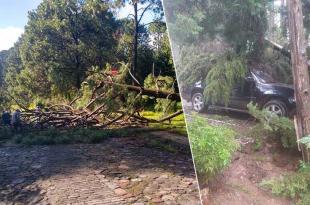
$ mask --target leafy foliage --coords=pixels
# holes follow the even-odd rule
[[[262,43],[261,38],[267,28],[266,12],[268,7],[267,0],[259,1],[245,0],[236,0],[232,1],[226,0],[213,1],[202,0],[204,1],[195,2],[184,0],[178,2],[167,0],[165,4],[168,25],[171,33],[172,41],[175,41],[177,45],[191,44],[200,41],[208,40],[208,38],[215,38],[220,36],[234,48],[236,52],[243,51],[254,52],[261,48]]]
[[[267,1],[238,0],[230,1],[225,0],[215,1],[206,0],[195,2],[184,0],[177,2],[168,0],[163,3],[165,3],[166,15],[172,42],[177,72],[180,79],[180,86],[185,93],[186,87],[193,86],[194,83],[200,80],[206,82],[206,88],[204,92],[207,101],[214,103],[220,100],[227,104],[232,89],[235,83],[241,80],[248,70],[248,67],[251,61],[260,61],[264,48],[264,43],[263,36],[267,28],[267,23],[266,14],[268,6]]]
[[[8,51],[4,50],[5,51],[0,51],[0,86],[4,85],[3,84],[4,76],[5,75],[6,61],[8,55]]]
[[[305,145],[307,149],[310,149],[310,136],[308,136],[310,135],[306,136],[299,140],[299,142]]]
[[[92,66],[102,66],[113,57],[108,52],[114,49],[116,43],[113,34],[115,33],[117,25],[114,16],[109,10],[108,4],[97,1],[55,0],[53,1],[43,1],[34,12],[29,12],[29,21],[26,27],[21,48],[21,57],[23,65],[28,72],[25,77],[29,79],[34,74],[36,79],[48,82],[52,92],[58,92],[69,91],[75,88],[79,89],[81,83],[85,77],[85,71]],[[42,92],[37,91],[42,95],[47,87]]]
[[[96,97],[93,92],[105,75],[111,75],[111,70],[118,70],[118,74],[113,77],[114,82],[132,84],[131,78],[128,71],[131,63],[134,23],[131,18],[117,19],[117,10],[129,2],[132,6],[133,1],[115,1],[85,0],[81,1],[75,0],[53,0],[51,1],[44,1],[34,10],[29,13],[28,22],[25,28],[25,32],[13,48],[8,51],[5,58],[5,84],[0,88],[1,106],[14,107],[21,105],[33,109],[39,102],[45,105],[68,103],[77,97],[82,97],[73,104],[78,108],[86,106],[90,99]],[[167,80],[174,82],[175,76],[168,37],[165,23],[160,20],[162,13],[161,2],[156,0],[139,1],[139,6],[146,6],[152,4],[147,10],[157,16],[155,21],[148,26],[141,23],[139,27],[138,50],[138,66],[133,74],[142,85],[147,76],[151,73],[158,75],[164,75]],[[141,96],[136,96],[124,89],[105,85],[98,90],[101,95],[104,91],[108,91],[104,99],[99,100],[92,104],[91,109],[104,101],[112,110],[127,108],[134,109],[136,104],[143,103]],[[165,104],[163,100],[157,108],[162,111]]]
[[[229,128],[220,126],[219,127],[215,127],[208,125],[208,122],[204,118],[197,116],[193,116],[193,118],[188,124],[188,133],[192,147],[192,152],[194,159],[196,170],[198,173],[204,175],[208,179],[209,179],[219,172],[222,169],[229,164],[232,155],[234,151],[238,148],[238,145],[234,138],[235,136],[235,132]]]
[[[193,46],[188,46],[188,47],[181,49],[179,59],[176,60],[176,66],[177,70],[176,71],[178,75],[178,79],[181,89],[183,90],[187,88],[192,86],[195,83],[202,80],[206,79],[206,77],[213,64],[212,63],[216,58],[215,56],[209,55]]]
[[[151,88],[156,90],[160,90],[170,92],[175,92],[175,86],[176,82],[172,77],[168,76],[159,76],[155,77],[151,74],[149,75],[148,75],[144,82],[144,87],[147,88]],[[177,109],[177,103],[178,102],[167,99],[156,99],[156,103],[154,109],[154,110],[158,112],[162,112],[165,114],[171,113],[176,111]]]
[[[264,52],[264,57],[263,55],[264,62],[264,66],[265,72],[268,72],[275,80],[275,81],[288,84],[292,84],[293,83],[293,79],[291,66],[290,59],[286,56],[283,55],[279,52],[267,47]]]
[[[282,45],[286,50],[288,45],[287,30],[287,10],[286,5],[279,1],[267,0],[258,1],[254,0],[204,0],[200,1],[182,0],[177,2],[172,0],[164,1],[166,18],[169,29],[169,33],[173,48],[173,52],[180,86],[182,92],[186,92],[188,87],[192,87],[196,81],[207,81],[207,85],[212,84],[212,88],[206,87],[205,96],[215,102],[222,95],[225,103],[230,96],[231,81],[239,82],[241,78],[236,78],[232,76],[224,76],[228,81],[223,80],[223,76],[226,72],[238,75],[251,69],[258,69],[271,74],[277,82],[292,83],[292,76],[289,58],[273,48],[270,44],[266,43],[266,37]],[[242,59],[243,70],[240,66],[234,66],[228,67],[221,63],[226,56],[227,52],[233,53],[237,58]],[[309,4],[307,0],[303,0],[303,10],[309,11]],[[207,78],[208,73],[210,72],[218,74],[213,78]],[[308,22],[308,14],[305,14],[305,23]],[[276,22],[280,16],[280,24]],[[282,6],[280,9],[279,2]]]
[[[175,78],[175,73],[171,51],[170,43],[167,31],[166,23],[160,21],[156,21],[152,23],[151,23],[148,28],[151,36],[153,36],[153,44],[152,46],[155,52],[154,53],[154,59],[155,57],[154,66],[154,71],[156,75],[158,75],[171,76]]]
[[[279,195],[289,197],[294,199],[298,199],[297,205],[304,205],[308,204],[309,200],[310,192],[310,165],[302,163],[299,171],[293,174],[290,174],[280,178],[281,179],[276,179],[266,180],[262,181],[261,186],[265,187],[263,188],[271,189],[272,193],[276,195]]]
[[[251,104],[248,104],[249,113],[254,117],[259,120],[260,124],[256,126],[258,126],[267,132],[266,134],[277,138],[280,138],[282,143],[283,147],[288,148],[292,148],[296,147],[296,139],[294,123],[289,119],[284,117],[280,117],[266,110],[259,110],[256,105],[253,105],[253,103],[249,103]]]
[[[132,114],[137,111],[137,109],[142,107],[144,101],[141,94],[134,92],[130,92],[125,88],[121,86],[111,86],[108,81],[106,77],[108,75],[112,72],[112,66],[109,64],[107,64],[104,69],[99,69],[98,67],[94,67],[88,72],[88,76],[82,84],[82,88],[80,90],[80,98],[74,103],[79,107],[83,107],[88,106],[88,108],[93,110],[102,105],[105,105],[104,109],[109,113],[112,113],[117,111],[124,112],[128,114]],[[121,61],[118,65],[118,75],[114,76],[110,76],[110,78],[114,83],[123,84],[129,84],[129,64],[121,63]],[[90,99],[97,99],[90,105],[88,105]]]
[[[218,59],[215,64],[210,70],[205,81],[206,85],[207,85],[204,91],[204,96],[208,97],[205,101],[214,103],[219,102],[223,102],[228,105],[230,95],[232,90],[236,83],[236,82],[240,81],[244,78],[247,71],[245,64],[244,59],[235,55],[229,53]]]

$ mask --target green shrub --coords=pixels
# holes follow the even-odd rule
[[[310,200],[310,166],[309,164],[301,163],[301,166],[298,172],[284,176],[278,179],[274,178],[270,180],[263,180],[260,185],[265,188],[271,190],[273,194],[281,196],[289,197],[293,199],[298,199],[298,205],[308,205]]]
[[[262,150],[261,149],[264,143],[263,138],[265,136],[269,135],[268,132],[269,131],[264,130],[263,125],[261,124],[257,124],[251,128],[247,134],[247,136],[255,140],[254,141],[252,148],[256,151]]]
[[[300,193],[304,193],[308,191],[309,180],[304,173],[297,173],[299,174],[295,174],[283,177],[279,179],[273,179],[266,181],[262,181],[261,185],[266,188],[271,189],[273,194],[278,195],[284,196],[292,198],[298,197]]]
[[[299,142],[304,145],[306,145],[304,146],[308,149],[310,149],[310,135],[308,135],[304,137],[297,142]]]
[[[310,191],[309,191],[306,193],[302,194],[301,198],[300,199],[297,203],[297,205],[309,205],[310,203]]]
[[[254,106],[252,103],[248,104],[249,113],[254,117],[260,122],[260,124],[256,125],[268,135],[274,137],[280,138],[283,147],[288,148],[292,148],[296,147],[297,143],[296,142],[296,138],[295,129],[293,121],[288,118],[284,117],[280,117],[266,110],[259,110],[255,104]]]
[[[231,159],[231,156],[238,147],[238,145],[234,138],[236,134],[233,130],[223,126],[210,126],[207,121],[203,118],[198,116],[194,116],[192,121],[188,125],[188,132],[190,139],[192,147],[191,146],[194,159],[197,172],[206,176],[207,180],[213,176],[226,166],[228,165]]]

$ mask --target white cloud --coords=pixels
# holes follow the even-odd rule
[[[123,7],[118,11],[117,16],[119,19],[126,18],[131,14],[133,15],[134,13],[134,9],[132,5],[131,5],[127,2],[124,7]],[[141,21],[143,23],[148,23],[152,21],[153,21],[154,17],[152,11],[146,11]],[[148,4],[144,5],[139,4],[138,7],[139,9],[138,14],[140,18],[140,16],[142,11],[145,7]],[[133,16],[130,16],[130,18],[133,18]]]
[[[21,35],[22,34],[24,30],[22,28],[14,27],[8,27],[4,28],[0,28],[0,51],[2,50],[6,50],[10,48],[11,48]]]
[[[128,3],[126,3],[125,6],[120,9],[118,13],[118,17],[119,19],[126,18],[129,16],[127,15],[134,13],[134,11],[133,6]]]

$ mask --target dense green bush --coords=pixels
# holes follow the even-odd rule
[[[296,142],[296,138],[295,129],[293,121],[288,118],[284,117],[280,117],[266,110],[259,110],[255,104],[254,106],[252,103],[248,104],[249,113],[254,117],[261,123],[255,126],[257,126],[268,135],[272,137],[276,137],[280,139],[284,148],[292,148],[296,147],[297,143]]]
[[[209,71],[207,76],[204,80],[207,86],[204,90],[205,101],[213,103],[223,103],[228,104],[232,90],[237,83],[245,77],[247,70],[245,57],[234,54],[233,52],[228,52],[223,55],[219,57]]]
[[[231,157],[233,153],[238,147],[238,145],[234,138],[236,134],[234,131],[226,127],[220,126],[210,126],[205,118],[197,116],[193,116],[192,121],[188,123],[188,132],[190,139],[192,147],[192,151],[194,158],[197,173],[204,175],[208,180],[222,169],[229,164]]]
[[[261,186],[272,191],[273,194],[283,196],[289,197],[298,200],[297,204],[300,205],[308,205],[310,201],[310,166],[309,164],[301,163],[301,165],[299,171],[295,173],[279,178],[281,179],[276,179],[274,178],[270,180],[265,180],[261,182]]]

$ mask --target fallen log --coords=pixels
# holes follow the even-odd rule
[[[179,93],[170,92],[166,91],[149,89],[141,86],[123,84],[114,82],[110,79],[109,81],[101,81],[99,85],[95,88],[89,101],[84,108],[76,109],[73,104],[82,96],[76,98],[68,104],[59,104],[53,105],[41,110],[29,110],[25,106],[18,104],[24,111],[22,114],[23,121],[30,125],[36,125],[45,127],[50,126],[68,128],[72,127],[87,126],[102,128],[105,128],[111,126],[118,126],[145,125],[150,122],[157,123],[163,123],[175,117],[183,112],[182,110],[178,111],[159,120],[150,119],[134,114],[143,109],[143,107],[134,108],[134,111],[129,111],[134,104],[128,105],[121,111],[114,111],[108,110],[108,104],[102,103],[103,98],[107,95],[106,88],[108,89],[112,86],[121,87],[122,89],[137,93],[134,101],[142,95],[150,96],[150,97],[167,99],[175,101],[180,101],[180,97]],[[115,96],[109,97],[113,100],[122,95],[120,91]]]
[[[146,95],[151,97],[167,99],[172,100],[179,101],[181,100],[180,95],[179,93],[176,93],[159,90],[148,89],[143,87],[131,85],[123,84],[112,82],[106,82],[106,83],[111,85],[116,86],[122,87],[128,89],[129,91],[133,91],[140,92],[142,96],[143,95]]]
[[[183,113],[183,110],[180,110],[172,114],[167,116],[168,117],[163,118],[157,122],[163,122],[169,120],[170,120],[175,117]]]
[[[138,115],[134,115],[135,118],[142,120],[144,120],[150,123],[162,123],[166,121],[168,121],[177,116],[183,113],[183,110],[180,110],[176,112],[163,118],[158,120],[154,119],[146,118],[142,116]]]
[[[124,115],[121,115],[110,121],[105,123],[104,124],[100,126],[100,128],[104,128],[114,123],[124,117],[126,115],[122,114]]]

